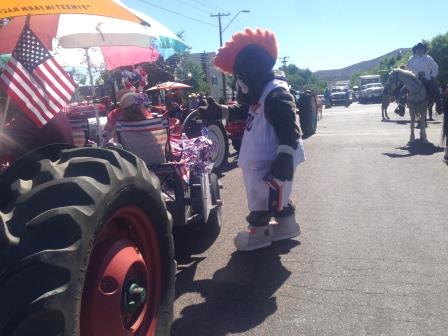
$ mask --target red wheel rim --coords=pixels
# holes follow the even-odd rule
[[[92,336],[154,335],[157,323],[157,314],[160,302],[162,276],[159,246],[155,230],[148,216],[139,208],[132,206],[125,206],[116,211],[108,220],[98,235],[94,245],[86,276],[81,303],[81,315],[80,320],[81,336],[87,335]]]

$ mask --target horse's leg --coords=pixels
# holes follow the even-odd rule
[[[428,116],[429,116],[428,120],[431,121],[433,120],[433,104],[432,104],[428,106]]]
[[[386,103],[384,111],[385,111],[385,116],[387,120],[390,120],[389,115],[388,117],[387,109],[390,103],[389,99]]]
[[[414,126],[415,120],[415,111],[413,107],[411,106],[410,105],[409,110],[411,120],[410,125],[411,130],[410,137],[408,144],[409,145],[413,144],[412,143],[415,139],[415,131],[414,133],[415,124]]]
[[[422,109],[422,114],[420,120],[420,140],[425,143],[429,142],[428,141],[426,133],[426,126],[427,128],[426,119],[426,115],[427,107],[426,107]]]
[[[445,149],[444,160],[447,165],[448,163],[448,110],[445,110],[444,112],[443,131],[443,139],[445,142]],[[445,104],[445,99],[443,105],[447,106]]]
[[[385,117],[384,112],[385,111],[384,106],[384,100],[381,105],[382,120],[383,121],[385,121]]]

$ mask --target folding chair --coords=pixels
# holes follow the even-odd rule
[[[174,151],[172,148],[170,140],[169,124],[167,119],[163,117],[155,117],[155,118],[136,121],[118,121],[116,124],[116,131],[117,141],[122,145],[124,149],[131,152],[139,157],[145,162],[149,169],[155,173],[159,178],[161,182],[162,191],[166,197],[167,206],[173,216],[175,223],[187,224],[190,201],[190,172],[183,162],[176,162],[175,159],[180,159],[182,150],[177,143],[173,143]]]

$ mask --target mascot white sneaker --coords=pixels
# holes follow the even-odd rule
[[[273,238],[273,228],[269,225],[257,227],[255,226],[249,226],[247,231],[243,231],[238,233],[234,239],[234,243],[236,247],[239,251],[251,251],[265,247],[271,245]]]
[[[242,169],[245,188],[250,213],[246,219],[249,224],[249,230],[238,233],[235,239],[235,247],[241,251],[250,251],[268,246],[274,241],[295,237],[301,232],[295,219],[295,208],[288,202],[292,189],[294,172],[297,166],[305,160],[301,129],[296,118],[295,98],[290,94],[288,85],[284,78],[276,78],[273,69],[278,56],[277,42],[274,33],[259,29],[253,30],[247,29],[234,35],[218,52],[213,64],[223,72],[230,73],[237,79],[237,105],[229,106],[219,105],[211,98],[207,98],[207,105],[199,109],[203,119],[208,120],[226,119],[231,120],[247,120],[240,150],[238,164]],[[277,227],[269,224],[272,216],[277,219]]]

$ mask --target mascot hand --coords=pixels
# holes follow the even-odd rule
[[[293,163],[293,158],[291,154],[281,152],[277,154],[277,156],[271,166],[271,174],[276,178],[282,181],[286,180],[291,181],[293,177],[294,170]]]
[[[222,118],[222,106],[216,103],[216,102],[213,97],[208,97],[206,102],[207,103],[202,106],[198,107],[198,110],[200,114],[202,120],[208,121],[212,121],[221,120]]]

